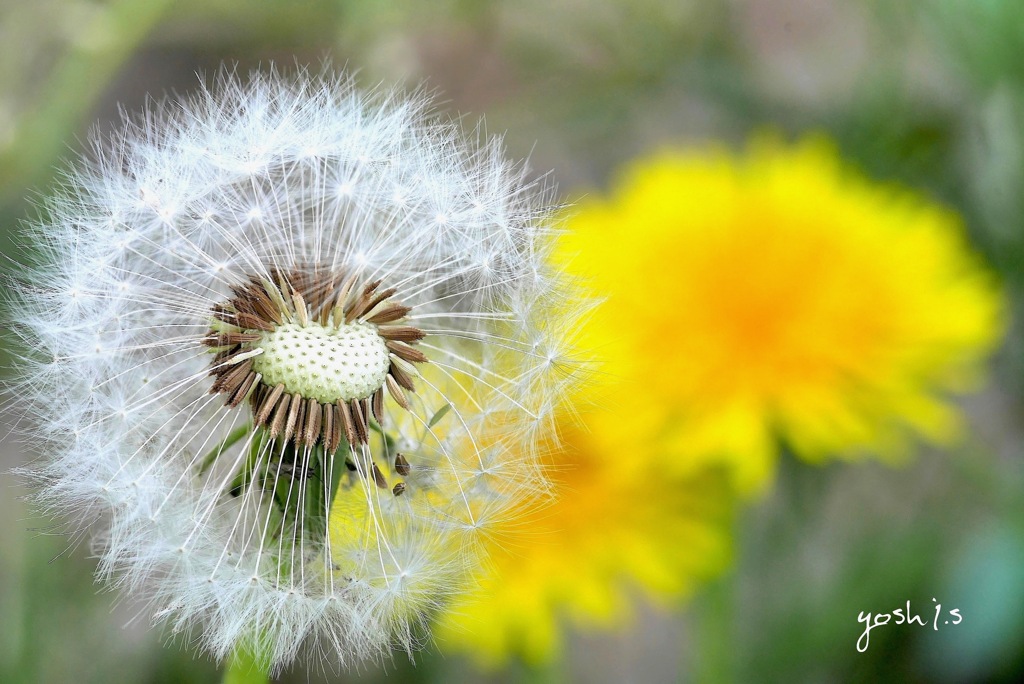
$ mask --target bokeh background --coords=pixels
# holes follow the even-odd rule
[[[816,131],[834,138],[844,158],[875,179],[910,186],[963,214],[975,249],[998,274],[1009,301],[1010,327],[984,390],[963,401],[970,433],[956,448],[926,449],[898,469],[875,463],[808,465],[784,458],[773,487],[742,507],[732,528],[734,555],[729,570],[675,610],[638,604],[635,617],[612,631],[572,632],[559,666],[540,671],[521,665],[483,674],[462,658],[427,649],[412,667],[404,657],[344,675],[296,666],[282,681],[521,681],[644,682],[1019,681],[1024,679],[1024,456],[1021,445],[1024,391],[1020,317],[1024,300],[1024,4],[1013,0],[573,0],[500,2],[337,0],[112,0],[4,0],[0,6],[0,251],[8,255],[20,224],[55,181],[58,160],[79,151],[89,126],[113,127],[121,107],[136,111],[146,100],[187,92],[224,62],[250,67],[331,62],[358,70],[361,83],[425,83],[442,94],[441,107],[470,121],[485,113],[487,131],[504,134],[510,154],[551,175],[566,193],[603,192],[621,164],[666,144],[699,145],[712,141],[738,147],[766,125],[788,139]],[[94,586],[88,544],[70,545],[22,502],[25,491],[6,471],[34,456],[8,437],[0,448],[0,682],[219,682],[218,668],[137,614],[140,607]],[[873,630],[869,651],[857,653],[858,612],[887,611],[909,599],[928,615],[932,597],[966,616],[958,627],[939,631],[892,626]]]

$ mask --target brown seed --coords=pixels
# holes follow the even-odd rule
[[[402,453],[397,453],[395,459],[395,470],[399,475],[408,476],[411,471],[411,465]]]
[[[283,394],[276,403],[270,429],[270,434],[272,438],[276,439],[281,433],[290,412],[290,404],[292,397],[290,394]]]
[[[361,294],[346,312],[345,322],[350,323],[364,312],[365,312],[367,303],[371,300],[374,291],[381,281],[377,280],[372,282],[365,286]]]
[[[396,321],[405,317],[412,309],[396,302],[392,302],[384,306],[366,320],[370,323],[377,325],[390,322]]]
[[[257,426],[263,425],[269,419],[271,412],[282,395],[284,391],[284,384],[277,384],[267,397],[262,402],[254,421]]]
[[[277,269],[272,269],[271,274],[272,279],[277,283],[279,291],[282,295],[282,301],[287,304],[291,298],[291,287],[288,278],[284,272]]]
[[[211,393],[224,392],[233,393],[245,380],[252,368],[252,359],[246,359],[233,368],[228,372],[220,376],[218,380],[214,382],[211,388]]]
[[[300,395],[292,395],[288,415],[283,434],[285,442],[289,441],[293,438],[296,425],[301,423],[301,417],[304,403]]]
[[[424,338],[426,334],[421,329],[411,326],[383,326],[378,328],[378,332],[381,337],[387,340],[392,340],[404,342],[415,342]]]
[[[355,314],[356,318],[360,318],[370,312],[379,304],[393,295],[397,292],[397,288],[389,288],[375,294],[362,306],[360,311]]]
[[[267,396],[268,388],[260,382],[257,382],[249,396],[249,401],[254,421],[258,413],[259,407],[261,406],[263,399]]]
[[[392,360],[389,370],[389,377],[393,377],[396,382],[402,387],[410,391],[415,391],[415,389],[411,376]]]
[[[352,400],[349,404],[356,435],[356,442],[360,444],[365,444],[368,440],[368,432],[366,419],[362,404],[357,400]]]
[[[311,398],[307,400],[306,411],[306,422],[303,436],[303,440],[306,444],[311,446],[316,444],[320,434],[321,420],[322,412],[318,403],[315,399]]]
[[[372,396],[371,406],[373,415],[379,425],[383,426],[383,406],[384,392],[383,388],[378,388]]]
[[[245,398],[257,380],[261,375],[255,372],[250,372],[245,379],[231,395],[226,405],[233,408],[238,406]]]
[[[308,326],[309,322],[307,306],[303,296],[297,291],[292,291],[292,299],[298,323],[302,326]]]
[[[391,375],[389,375],[385,378],[388,391],[395,400],[403,409],[408,410],[409,406],[408,400],[403,389],[399,385]]]
[[[244,285],[240,285],[232,286],[231,289],[234,296],[230,301],[231,304],[237,312],[247,313],[253,315],[259,316],[253,302],[253,298],[249,290],[248,284]]]
[[[406,361],[416,363],[423,363],[428,361],[428,358],[420,351],[404,343],[391,340],[386,340],[385,344],[390,351],[400,358]]]
[[[294,438],[297,445],[305,443],[305,432],[307,421],[307,413],[308,405],[304,398],[299,395],[295,395],[294,401],[298,401],[299,407],[295,428]]]
[[[340,429],[335,423],[335,407],[331,404],[324,404],[322,407],[322,436],[325,452],[330,455],[336,450],[340,439]]]
[[[249,282],[244,284],[237,284],[229,286],[229,288],[236,299],[248,299],[248,292]]]
[[[358,275],[354,274],[345,281],[335,300],[334,309],[334,315],[335,321],[340,322],[344,320],[344,316],[346,309],[346,302],[354,286]]]
[[[235,318],[237,326],[244,329],[256,329],[269,332],[273,330],[274,326],[270,323],[262,318],[252,314],[246,313],[238,313]]]
[[[260,279],[259,281],[263,290],[271,301],[275,314],[275,322],[282,324],[284,313],[289,309],[284,296],[275,283],[271,280]]]
[[[337,410],[337,417],[344,430],[350,449],[354,447],[356,443],[356,433],[354,423],[348,403],[344,401],[340,401],[336,404]]]
[[[395,496],[399,496],[403,494],[406,490],[406,484],[403,482],[397,482],[392,491]]]
[[[388,483],[384,475],[376,464],[375,462],[372,467],[372,473],[375,483],[379,488],[384,489],[388,489]]]
[[[278,324],[283,322],[280,310],[262,284],[254,278],[250,290],[250,295],[253,307],[256,313],[261,316],[264,320],[273,321]]]

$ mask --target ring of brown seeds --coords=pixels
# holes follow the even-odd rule
[[[416,364],[429,361],[415,346],[426,334],[405,320],[411,308],[394,299],[395,288],[381,289],[380,279],[363,284],[355,273],[343,281],[339,275],[311,267],[285,272],[273,269],[268,280],[251,275],[246,283],[232,287],[232,296],[213,308],[213,323],[201,342],[216,350],[208,373],[215,379],[209,392],[224,394],[226,406],[237,407],[247,400],[252,410],[254,427],[266,427],[272,439],[312,447],[321,442],[327,453],[334,453],[344,437],[352,448],[368,442],[371,417],[382,425],[385,389],[400,407],[409,410],[409,392],[415,392]]]

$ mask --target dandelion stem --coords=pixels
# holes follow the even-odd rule
[[[231,657],[224,670],[223,684],[267,684],[270,680],[270,667],[271,663],[269,658],[248,648],[239,648]]]
[[[735,573],[729,572],[706,585],[694,611],[697,621],[696,638],[697,650],[700,655],[695,661],[694,681],[704,684],[729,684],[737,681],[736,673],[735,602]]]
[[[516,680],[522,684],[562,684],[568,681],[565,669],[565,665],[559,654],[548,661],[531,664],[524,664],[517,674]]]

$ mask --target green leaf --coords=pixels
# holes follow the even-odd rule
[[[235,444],[251,430],[251,425],[246,424],[237,428],[228,435],[222,442],[208,452],[202,461],[197,475],[202,476],[223,452]]]
[[[242,466],[239,472],[232,481],[230,486],[229,491],[232,496],[239,496],[244,488],[248,487],[253,480],[255,467],[259,460],[259,455],[265,438],[265,430],[259,429],[252,441],[246,461]]]

